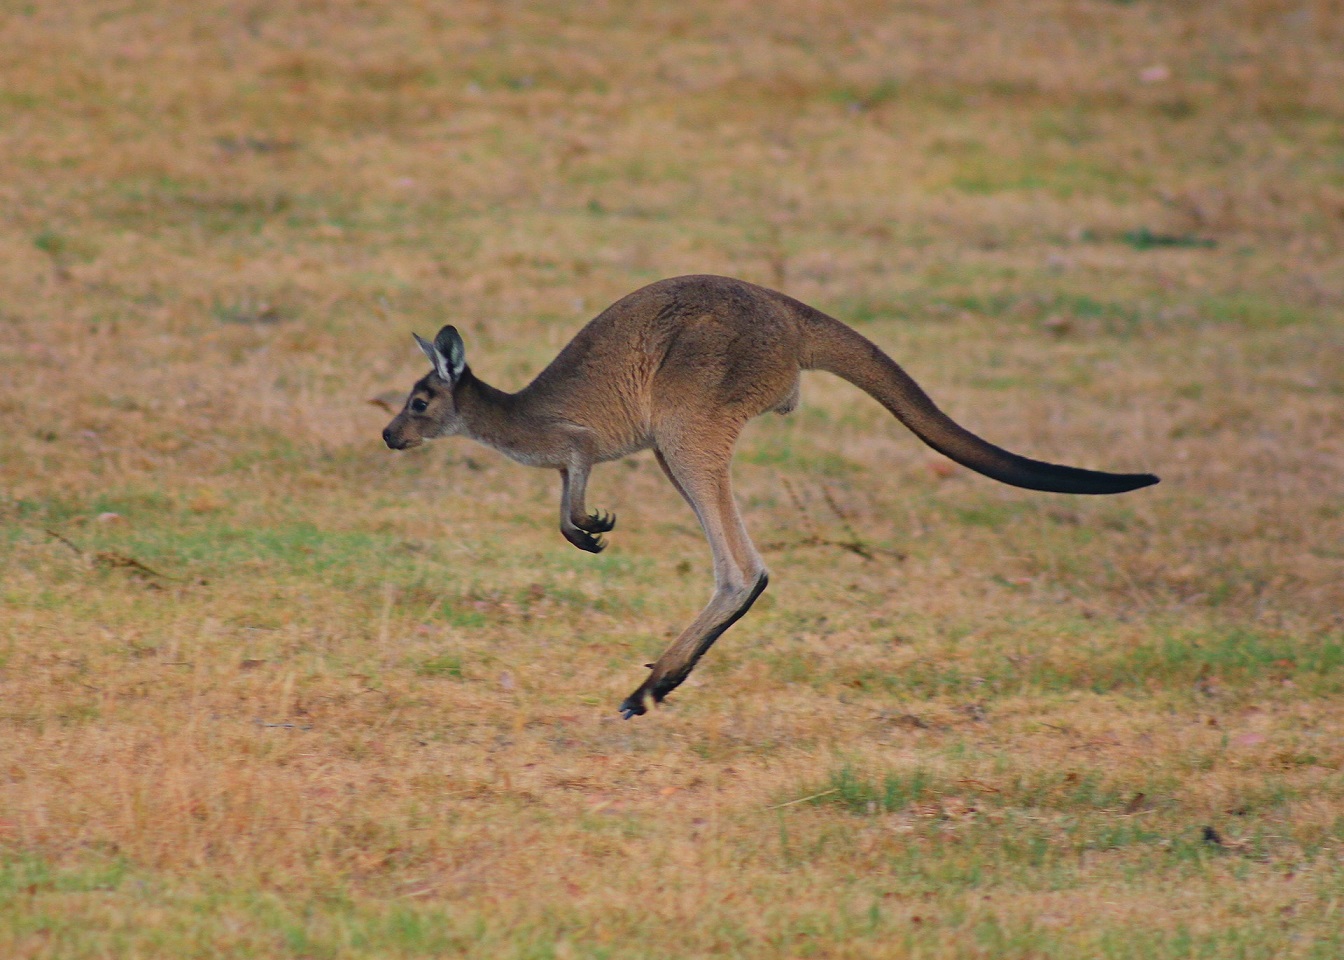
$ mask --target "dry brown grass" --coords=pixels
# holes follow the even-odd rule
[[[600,957],[1334,957],[1343,953],[1344,341],[1344,10],[1335,2],[965,4],[598,5],[149,3],[8,5],[0,16],[0,414],[0,953],[6,957],[359,956]],[[1080,500],[1017,492],[944,466],[863,396],[835,379],[808,379],[800,412],[751,427],[738,456],[738,493],[774,573],[772,588],[663,710],[625,724],[614,707],[706,591],[707,551],[691,517],[645,457],[599,469],[589,501],[622,517],[602,557],[578,554],[552,529],[557,480],[451,442],[394,457],[377,442],[386,414],[366,401],[424,372],[408,333],[458,323],[480,374],[519,387],[597,309],[645,281],[696,270],[773,284],[857,325],[902,361],[957,418],[1000,444],[1048,459],[1162,474],[1162,486],[1118,499]]]

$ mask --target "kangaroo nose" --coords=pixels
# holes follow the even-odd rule
[[[382,432],[382,437],[386,445],[391,449],[395,449],[391,433],[390,432],[390,428],[385,428]]]

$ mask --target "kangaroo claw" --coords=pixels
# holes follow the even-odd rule
[[[614,528],[617,516],[613,513],[608,513],[599,511],[588,515],[581,521],[576,521],[576,526],[587,532],[596,534],[610,531]]]

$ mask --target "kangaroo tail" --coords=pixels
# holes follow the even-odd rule
[[[1115,494],[1157,483],[1159,478],[1150,474],[1114,474],[1036,461],[1010,452],[992,444],[957,424],[937,407],[920,386],[876,345],[843,323],[799,303],[805,310],[807,334],[801,363],[805,369],[821,369],[837,375],[870,394],[926,444],[956,462],[1000,482],[1028,489],[1073,494]]]

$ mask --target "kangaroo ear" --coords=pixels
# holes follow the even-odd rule
[[[440,330],[432,344],[422,338],[417,334],[413,334],[416,341],[433,365],[436,373],[446,382],[455,383],[460,377],[465,367],[465,348],[460,336],[453,326],[446,326]]]
[[[465,349],[463,341],[456,328],[450,325],[445,325],[437,334],[434,343],[435,347],[448,361],[453,381],[458,378],[465,367]]]

